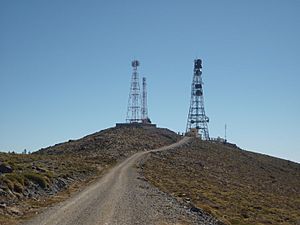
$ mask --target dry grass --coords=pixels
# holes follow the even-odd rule
[[[13,217],[6,215],[0,215],[0,224],[3,225],[16,225],[18,222],[18,220],[17,220]]]
[[[195,205],[218,218],[226,224],[246,225],[251,224],[300,224],[300,165],[295,163],[259,154],[257,154],[226,146],[222,144],[206,143],[195,139],[190,145],[174,150],[163,152],[152,153],[150,158],[144,166],[144,172],[147,179],[162,190],[171,194],[183,201],[189,197]]]

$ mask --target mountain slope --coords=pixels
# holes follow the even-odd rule
[[[292,162],[260,154],[250,152],[222,144],[205,142],[195,139],[189,145],[173,150],[162,152],[152,153],[143,167],[143,172],[147,179],[162,190],[171,194],[183,201],[191,201],[194,205],[211,213],[228,224],[300,224],[300,165]]]
[[[103,175],[110,168],[120,161],[137,152],[152,149],[171,144],[180,139],[180,136],[169,130],[165,129],[150,127],[121,127],[107,129],[87,136],[78,140],[73,140],[40,150],[29,155],[0,153],[0,224],[13,224],[15,221],[34,213],[41,207],[46,207],[50,204],[65,199],[69,196],[71,189],[75,191],[87,184],[87,181]]]
[[[159,191],[147,182],[138,174],[136,165],[150,152],[138,152],[125,160],[113,168],[102,178],[68,200],[45,211],[22,225],[101,225],[109,224],[112,225],[131,225],[135,224],[142,225],[172,225],[219,225],[219,222],[211,216],[204,213],[191,213],[191,211],[166,194]],[[154,151],[163,151],[180,146],[188,142],[190,138],[185,138],[174,144],[157,149]]]

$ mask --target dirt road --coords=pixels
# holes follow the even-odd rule
[[[161,221],[165,221],[169,224],[181,224],[176,222],[191,216],[187,213],[173,202],[169,197],[157,192],[152,186],[146,183],[136,170],[135,165],[147,152],[140,152],[133,155],[118,165],[114,168],[100,180],[77,194],[68,200],[46,210],[42,213],[23,225],[111,225],[156,224],[160,224]],[[172,145],[151,151],[161,151],[176,147],[189,141],[189,138],[184,138],[180,141]],[[206,225],[211,223],[202,223]],[[197,221],[195,224],[199,224]]]

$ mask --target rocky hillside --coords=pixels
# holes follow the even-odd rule
[[[154,149],[162,146],[171,144],[179,140],[180,136],[173,132],[167,129],[151,127],[146,126],[144,127],[119,127],[107,129],[87,136],[78,140],[70,140],[67,142],[43,149],[39,150],[36,154],[61,155],[59,154],[70,155],[68,154],[84,155],[88,159],[95,159],[100,158],[102,162],[106,162],[117,161],[121,159],[126,158],[130,155],[140,151]]]
[[[300,164],[256,153],[245,151],[235,147],[222,144],[206,142],[194,139],[191,143],[186,146],[170,151],[152,153],[142,167],[145,178],[163,191],[168,193],[176,197],[181,201],[189,202],[196,207],[201,208],[220,219],[226,224],[238,224],[242,225],[251,224],[300,224]]]
[[[88,181],[100,176],[108,169],[119,161],[136,152],[156,148],[176,142],[181,137],[171,131],[166,129],[147,127],[122,127],[120,128],[112,128],[104,130],[77,140],[73,140],[40,150],[30,155],[16,154],[0,153],[0,224],[13,224],[20,219],[36,212],[40,208],[64,199],[68,196],[70,191],[76,190]]]

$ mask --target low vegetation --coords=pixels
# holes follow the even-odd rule
[[[240,225],[255,224],[259,225],[266,224],[300,224],[300,165],[289,161],[250,152],[222,144],[204,142],[194,139],[189,145],[173,150],[162,152],[151,153],[151,155],[143,166],[143,172],[147,180],[148,180],[163,191],[170,193],[181,201],[191,201],[192,204],[215,216],[226,224]]]
[[[52,155],[37,155],[33,154],[27,155],[24,154],[0,153],[0,163],[9,167],[12,171],[8,173],[0,173],[0,224],[7,223],[8,218],[14,222],[16,217],[22,217],[24,213],[30,211],[32,206],[35,204],[34,201],[39,201],[43,198],[55,195],[59,192],[64,190],[74,181],[78,182],[93,176],[95,176],[101,172],[98,170],[97,163],[86,163],[79,158],[70,156],[64,157]]]

